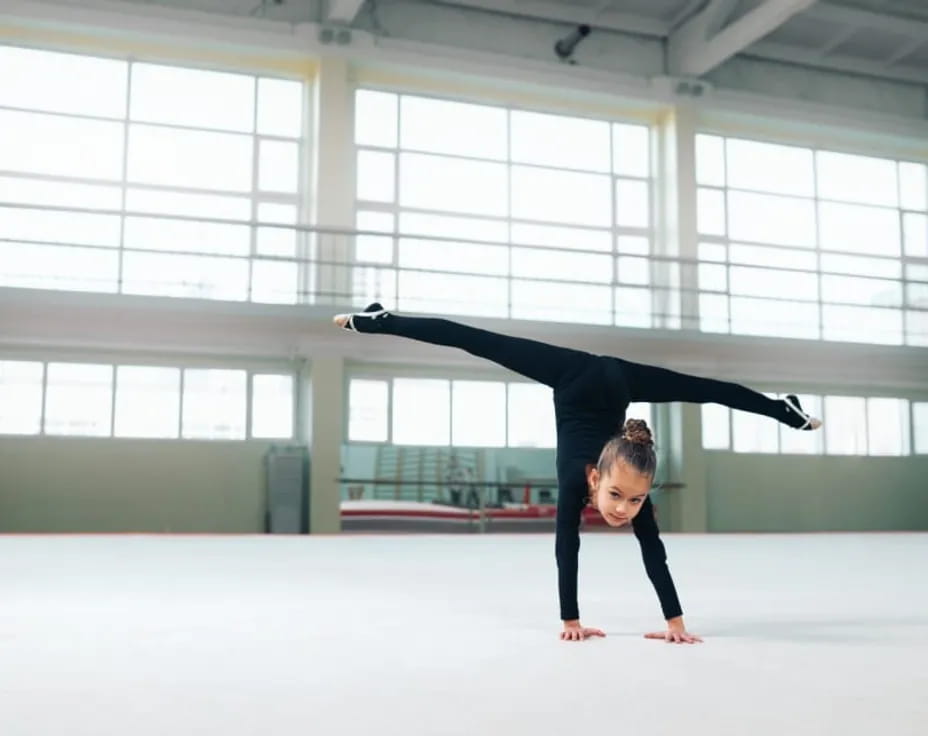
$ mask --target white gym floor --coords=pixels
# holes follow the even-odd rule
[[[580,604],[583,623],[605,629],[608,638],[577,643],[560,641],[552,535],[284,537],[256,536],[0,536],[0,718],[3,736],[244,734],[430,734],[644,734],[829,735],[928,734],[928,534],[664,535],[689,630],[706,638],[702,645],[672,645],[642,637],[664,623],[632,535],[585,534],[581,550]]]

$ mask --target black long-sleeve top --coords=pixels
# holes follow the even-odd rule
[[[586,472],[586,465],[595,465],[605,443],[622,429],[629,400],[629,393],[622,373],[621,361],[598,355],[556,388],[554,394],[558,441],[557,446],[557,470],[559,490],[556,523],[556,552],[561,620],[579,620],[577,585],[580,540],[579,529],[581,514],[589,496]],[[646,572],[656,591],[665,620],[683,615],[671,575],[667,566],[665,549],[660,537],[650,497],[646,499],[631,525],[639,543]]]

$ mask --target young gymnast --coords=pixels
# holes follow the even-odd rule
[[[606,633],[580,624],[577,594],[579,527],[582,509],[589,503],[612,528],[631,523],[641,548],[645,570],[656,591],[667,626],[666,631],[649,633],[644,636],[673,643],[695,643],[703,640],[687,631],[648,493],[654,477],[656,461],[651,433],[644,420],[624,419],[627,406],[632,401],[717,403],[739,410],[765,415],[799,430],[815,430],[822,423],[804,412],[795,395],[776,400],[737,384],[683,374],[674,371],[486,331],[444,319],[402,316],[386,310],[375,302],[359,313],[335,315],[335,324],[354,332],[389,334],[460,349],[489,360],[553,389],[557,434],[556,466],[558,483],[555,546],[562,627],[561,639],[575,641]]]

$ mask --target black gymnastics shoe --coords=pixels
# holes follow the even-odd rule
[[[822,426],[822,422],[803,411],[797,395],[788,394],[783,401],[786,407],[787,418],[786,422],[791,427],[802,430],[815,430]]]
[[[366,333],[379,332],[383,331],[384,320],[391,315],[380,303],[374,302],[366,307],[363,312],[355,313],[338,314],[333,317],[333,321],[337,326],[350,331]]]

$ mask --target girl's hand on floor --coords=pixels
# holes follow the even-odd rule
[[[593,636],[605,637],[606,635],[602,630],[593,628],[583,627],[578,620],[574,621],[564,621],[564,629],[560,635],[561,640],[576,641],[580,641]]]
[[[661,639],[668,643],[701,643],[704,641],[699,637],[694,635],[681,629],[670,628],[666,631],[662,632],[655,632],[644,634],[645,638],[654,639]]]

